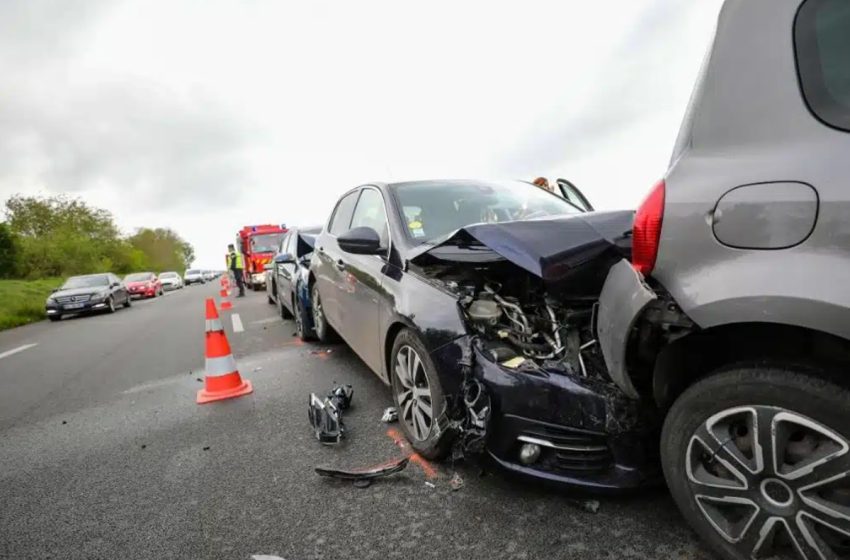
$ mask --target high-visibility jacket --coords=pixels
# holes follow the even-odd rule
[[[228,268],[232,270],[237,269],[243,269],[243,261],[241,253],[234,251],[227,254],[227,260]]]

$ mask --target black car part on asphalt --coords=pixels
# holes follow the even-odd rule
[[[353,394],[353,389],[351,385],[337,385],[332,389],[324,400],[317,397],[314,392],[310,394],[308,412],[310,422],[318,442],[325,444],[338,444],[345,436],[345,428],[342,418],[342,411],[350,407]]]
[[[363,468],[341,469],[326,467],[316,467],[315,472],[321,476],[346,480],[359,481],[369,481],[399,472],[405,469],[410,461],[410,457],[401,457],[376,465]]]

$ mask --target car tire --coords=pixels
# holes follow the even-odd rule
[[[689,524],[723,559],[749,559],[754,549],[761,555],[773,545],[778,556],[796,558],[795,543],[808,558],[821,558],[811,545],[829,547],[836,543],[846,552],[847,535],[835,532],[835,516],[843,518],[840,523],[845,529],[850,525],[846,510],[850,486],[841,473],[850,473],[850,390],[825,379],[823,373],[796,367],[757,365],[728,368],[695,383],[676,400],[664,422],[661,440],[662,465],[672,496]],[[823,514],[836,508],[843,513]],[[775,467],[779,455],[783,463]]]
[[[450,444],[449,433],[439,425],[446,409],[446,401],[437,371],[426,349],[417,335],[411,329],[403,329],[396,336],[390,356],[389,369],[394,402],[397,408],[399,425],[413,448],[421,455],[430,459],[439,459],[447,454]]]
[[[111,313],[115,313],[116,309],[115,305],[114,298],[113,296],[109,296],[108,301],[107,312],[111,314]]]
[[[336,340],[336,334],[333,328],[328,324],[323,308],[318,289],[318,285],[314,283],[311,290],[311,302],[313,313],[313,321],[316,338],[319,342],[326,343],[332,342]]]
[[[316,336],[314,329],[306,326],[306,322],[309,318],[308,313],[295,297],[292,302],[292,306],[295,311],[294,318],[296,329],[296,335],[304,341],[310,341],[315,340]]]
[[[52,322],[57,322],[61,320],[61,315],[51,315],[47,318]]]
[[[123,303],[124,308],[130,308],[132,305],[132,298],[128,295],[124,304]]]

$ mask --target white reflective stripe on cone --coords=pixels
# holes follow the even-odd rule
[[[237,372],[237,366],[232,354],[227,356],[215,358],[206,358],[205,363],[205,372],[206,376],[219,376]]]
[[[205,321],[206,333],[213,332],[224,331],[223,326],[220,319],[208,319]]]

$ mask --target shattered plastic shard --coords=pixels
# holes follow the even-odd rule
[[[397,422],[398,418],[398,410],[394,407],[389,407],[385,409],[381,419],[382,422],[387,423],[392,423]]]
[[[401,471],[405,469],[410,461],[409,457],[401,457],[378,465],[362,468],[348,469],[336,469],[328,467],[316,467],[315,470],[320,476],[358,481],[370,480],[387,476]]]

